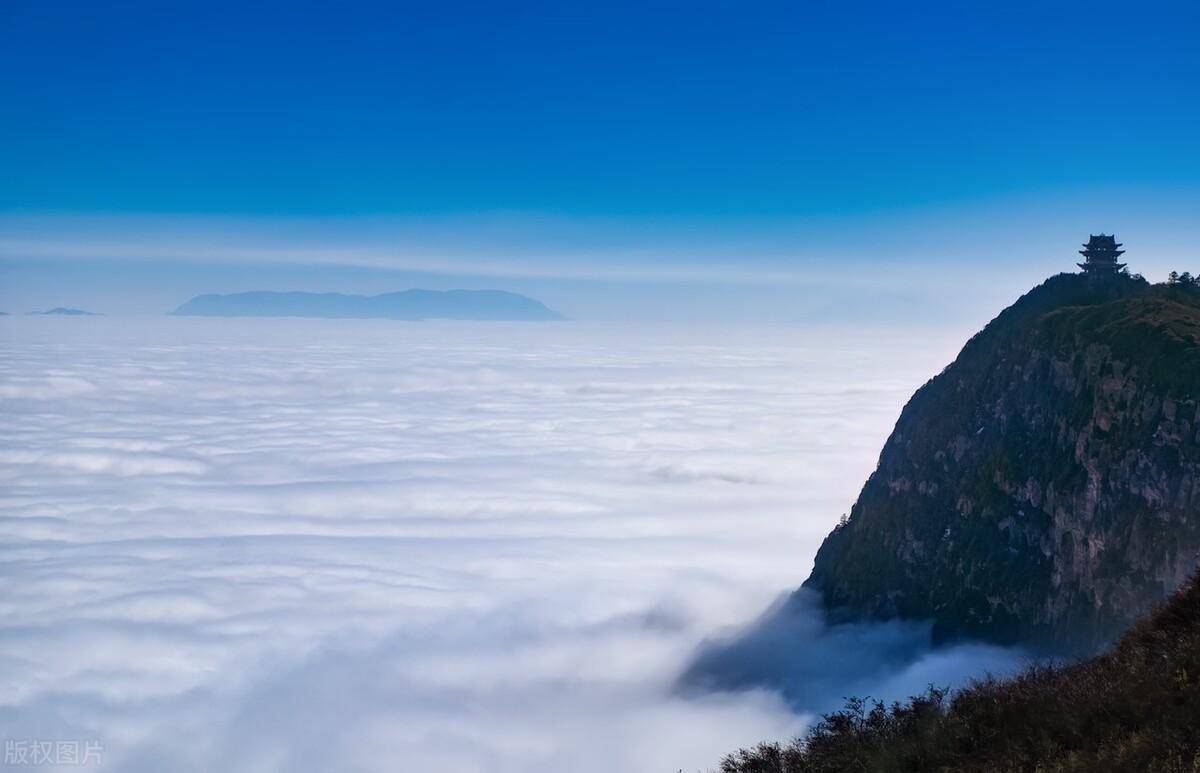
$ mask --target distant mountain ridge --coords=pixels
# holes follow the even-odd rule
[[[437,319],[488,321],[548,321],[566,319],[562,315],[534,299],[516,293],[494,290],[459,290],[439,291],[412,289],[372,296],[329,293],[255,291],[227,295],[211,294],[196,296],[171,313],[182,316],[253,317],[290,317],[416,320]]]
[[[45,311],[37,311],[29,312],[29,315],[46,316],[99,316],[99,314],[74,308],[60,307],[56,307]]]

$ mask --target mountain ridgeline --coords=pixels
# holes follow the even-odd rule
[[[825,539],[805,586],[818,592],[831,619],[907,618],[933,620],[935,640],[974,638],[1077,653],[1093,651],[1108,642],[1186,580],[1200,557],[1200,290],[1194,285],[1155,285],[1121,274],[1104,278],[1065,274],[1053,277],[1021,298],[970,340],[953,363],[913,394],[848,517]]]
[[[461,290],[439,291],[413,289],[404,291],[371,296],[326,293],[257,291],[225,295],[210,294],[194,297],[171,313],[182,316],[254,317],[300,317],[415,320],[438,319],[492,321],[539,321],[560,320],[565,318],[536,300],[519,294],[495,290]]]

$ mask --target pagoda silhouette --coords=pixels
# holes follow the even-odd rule
[[[1100,235],[1090,235],[1089,242],[1083,245],[1084,249],[1079,251],[1085,258],[1085,262],[1076,264],[1089,276],[1099,276],[1114,275],[1124,270],[1127,264],[1117,262],[1118,258],[1125,252],[1119,248],[1123,245],[1115,241],[1115,235],[1098,234]]]

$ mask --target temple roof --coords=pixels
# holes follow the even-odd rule
[[[1123,244],[1115,242],[1115,235],[1094,234],[1089,237],[1089,242],[1083,245],[1085,249],[1078,251],[1090,259],[1096,258],[1113,261],[1125,251],[1119,249]]]
[[[1100,234],[1098,235],[1090,235],[1089,242],[1081,246],[1090,249],[1116,249],[1123,245],[1115,242],[1115,235],[1110,235]]]

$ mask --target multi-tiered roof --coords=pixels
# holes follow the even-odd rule
[[[1123,245],[1115,241],[1115,235],[1098,234],[1090,236],[1089,242],[1083,245],[1084,249],[1078,252],[1085,257],[1085,262],[1076,264],[1088,274],[1106,274],[1117,273],[1125,268],[1126,264],[1117,262],[1118,258],[1125,252],[1119,248]]]

